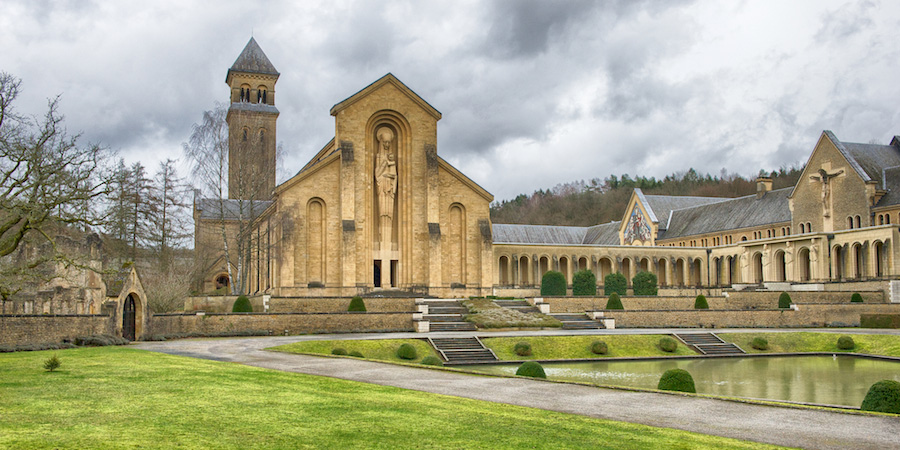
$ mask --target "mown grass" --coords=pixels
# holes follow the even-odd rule
[[[482,342],[493,351],[500,360],[557,359],[573,359],[615,357],[635,357],[689,355],[697,355],[694,351],[680,343],[674,353],[665,352],[659,349],[657,345],[662,335],[604,335],[602,336],[560,336],[483,338]],[[524,341],[532,345],[532,356],[519,356],[512,350],[516,343]],[[598,355],[591,352],[590,348],[593,341],[602,341],[608,344],[608,353],[604,355]]]
[[[560,321],[548,315],[540,313],[525,313],[508,308],[500,307],[490,299],[478,298],[471,298],[460,302],[469,309],[470,314],[466,315],[465,320],[474,324],[479,328],[558,328],[563,325]]]
[[[288,373],[233,364],[160,354],[132,349],[103,347],[0,355],[0,449],[111,449],[116,448],[180,449],[383,448],[592,448],[608,449],[669,448],[724,448],[743,449],[776,447],[693,433],[439,395],[363,383]],[[63,364],[55,373],[42,370],[42,362],[55,352]]]
[[[850,350],[842,350],[837,348],[837,341],[841,334],[833,333],[798,332],[784,333],[761,333],[728,333],[718,334],[719,337],[727,342],[732,342],[736,344],[748,353],[778,353],[801,352],[849,352],[900,357],[900,336],[894,335],[878,335],[846,334],[854,340],[856,347]],[[768,350],[756,350],[750,344],[755,337],[761,337],[768,341],[769,346]]]
[[[405,363],[421,361],[425,357],[431,355],[440,357],[430,344],[426,341],[418,339],[387,339],[383,340],[341,340],[307,341],[293,343],[270,348],[268,350],[292,353],[304,353],[329,355],[334,348],[343,348],[349,352],[358,351],[367,359],[391,362],[401,362]],[[396,350],[404,343],[408,343],[414,346],[417,352],[417,358],[413,361],[401,359],[396,354]]]

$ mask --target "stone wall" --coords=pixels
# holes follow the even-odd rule
[[[829,291],[790,291],[789,294],[794,303],[849,303],[852,292],[857,292],[861,294],[865,303],[875,303],[877,304],[888,303],[883,291],[869,291],[858,289],[842,291],[837,290]],[[777,304],[781,292],[745,291],[735,291],[727,293],[729,302],[752,305],[766,305],[770,307]]]
[[[80,336],[100,334],[115,335],[115,323],[109,315],[0,315],[0,345],[16,345],[34,343],[54,343]]]
[[[603,311],[603,318],[614,318],[616,328],[659,328],[663,327],[682,328],[696,327],[705,328],[757,327],[768,328],[795,327],[859,326],[860,314],[868,314],[900,312],[898,305],[848,304],[805,304],[798,306],[798,310],[782,310],[778,309],[760,310],[683,310]]]
[[[249,313],[227,314],[161,314],[152,316],[149,335],[165,335],[183,333],[195,333],[214,334],[232,332],[266,330],[277,335],[289,335],[319,333],[414,331],[413,318],[412,313]]]
[[[295,297],[282,297],[269,299],[269,313],[291,312],[300,313],[342,313],[347,311],[351,298],[347,297],[317,298]],[[368,312],[403,312],[410,313],[416,311],[415,298],[363,298],[366,308]]]

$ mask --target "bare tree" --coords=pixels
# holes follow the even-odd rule
[[[58,112],[59,97],[48,100],[48,109],[42,118],[17,115],[13,104],[19,93],[21,80],[9,74],[0,72],[0,298],[6,299],[20,289],[23,283],[39,275],[39,268],[50,262],[66,266],[77,265],[75,258],[66,255],[56,244],[55,236],[59,229],[69,227],[88,230],[100,223],[101,219],[92,206],[97,198],[107,194],[110,171],[105,170],[108,153],[97,144],[82,146],[78,143],[79,135],[68,135],[65,129],[62,116]],[[14,259],[13,255],[28,240],[33,240],[35,245],[47,244],[51,250],[38,252],[20,252]]]
[[[168,274],[174,258],[173,250],[180,246],[189,235],[187,231],[187,223],[185,215],[187,187],[184,181],[178,176],[175,166],[175,161],[168,158],[165,162],[161,162],[153,181],[152,193],[150,200],[147,240],[151,248],[155,250],[160,272]]]

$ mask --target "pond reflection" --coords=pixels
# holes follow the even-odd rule
[[[858,407],[872,383],[885,379],[900,381],[900,363],[848,356],[799,356],[795,357],[773,357],[661,360],[639,361],[551,363],[542,364],[549,379],[655,389],[663,371],[674,368],[686,369],[693,376],[698,393],[737,397],[779,400]],[[494,374],[515,374],[517,365],[478,365],[466,367],[471,370]]]

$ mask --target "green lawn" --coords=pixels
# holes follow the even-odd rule
[[[663,352],[656,346],[662,335],[605,335],[603,336],[562,336],[482,338],[484,345],[492,349],[498,358],[502,360],[549,359],[574,359],[612,357],[634,357],[688,355],[698,354],[680,342],[674,353]],[[522,341],[530,343],[533,351],[531,356],[519,356],[512,351],[515,344]],[[605,355],[594,355],[590,350],[591,343],[599,340],[607,343],[609,352]]]
[[[851,350],[841,350],[837,348],[836,343],[841,334],[833,333],[798,332],[784,333],[761,333],[728,333],[718,334],[719,337],[727,342],[733,342],[749,353],[813,352],[851,352],[900,357],[900,336],[894,335],[870,335],[848,334],[856,343],[856,347]],[[753,349],[750,344],[751,340],[756,337],[761,337],[767,340],[769,344],[769,349],[764,351]]]
[[[386,339],[384,340],[340,340],[306,341],[269,348],[271,350],[292,353],[330,354],[334,348],[343,348],[349,352],[358,351],[367,359],[391,362],[419,362],[426,356],[432,355],[441,358],[428,342],[420,339]],[[409,343],[417,349],[417,358],[413,361],[401,359],[396,354],[397,348],[404,343]]]
[[[55,351],[0,354],[0,448],[26,449],[189,448],[237,449],[250,448],[605,448],[774,448],[769,446],[662,428],[601,420],[522,407],[450,397],[376,385],[274,371],[227,363],[173,356],[119,347],[105,347]],[[44,372],[41,364],[55,352],[63,364],[57,372]]]

